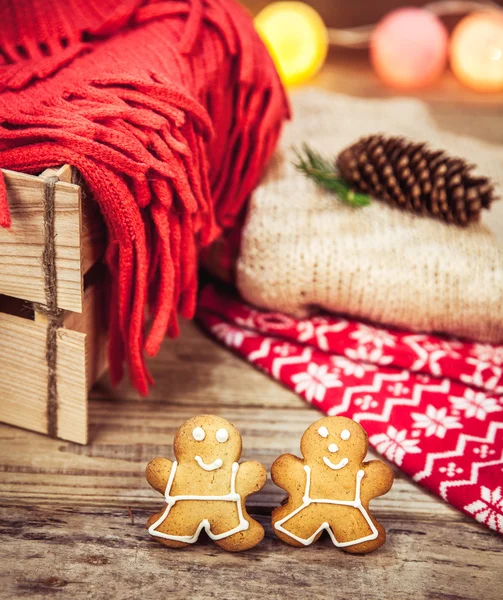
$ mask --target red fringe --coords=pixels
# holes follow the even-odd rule
[[[95,15],[106,4],[107,14],[91,28],[102,36],[94,39],[76,14],[64,23],[71,48],[62,48],[59,40],[37,38],[36,22],[31,37],[21,42],[32,54],[16,75],[12,67],[0,69],[0,167],[35,173],[47,167],[68,163],[79,169],[101,209],[110,234],[106,258],[113,282],[110,301],[109,363],[113,383],[123,376],[123,362],[127,362],[131,379],[141,394],[147,394],[151,382],[143,354],[155,355],[165,335],[175,337],[179,333],[178,314],[191,319],[195,311],[197,291],[197,269],[199,249],[213,241],[224,228],[232,227],[271,153],[289,109],[279,79],[247,13],[233,0],[144,1],[99,2],[91,1]],[[5,184],[0,175],[0,226],[10,226]],[[68,8],[63,0],[49,2],[52,18],[67,17]],[[11,56],[11,43],[0,33],[0,55]],[[38,40],[47,44],[49,56],[35,57]],[[43,14],[47,2],[29,0],[38,7],[33,13]],[[150,331],[144,329],[147,305],[152,316]],[[82,50],[84,29],[86,33],[85,54]],[[74,2],[70,9],[79,12]]]

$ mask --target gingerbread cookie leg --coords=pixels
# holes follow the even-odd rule
[[[324,529],[328,528],[328,523],[319,519],[319,512],[315,506],[303,504],[296,509],[292,510],[275,509],[273,513],[273,525],[276,535],[285,542],[291,545],[299,547],[307,546],[318,540]]]
[[[347,525],[339,518],[330,523],[331,529],[339,543],[339,546],[346,552],[356,554],[361,554],[370,552],[375,550],[382,546],[386,540],[386,533],[383,527],[368,513],[367,514],[372,526],[367,525],[361,523],[361,518]],[[359,538],[354,538],[354,531],[363,532],[367,534]],[[365,531],[366,525],[369,528]]]
[[[150,517],[147,522],[147,527],[149,532],[159,543],[172,548],[181,548],[195,542],[199,534],[198,529],[200,525],[200,519],[198,514],[190,512],[189,502],[186,502],[184,507],[181,503],[173,505],[169,505],[162,511]]]
[[[214,541],[218,546],[228,551],[241,551],[250,549],[257,545],[264,538],[264,528],[256,521],[248,516],[247,518],[248,526],[246,529],[219,540]]]

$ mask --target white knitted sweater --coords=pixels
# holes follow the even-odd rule
[[[503,148],[440,131],[421,102],[405,99],[381,100],[356,99],[315,90],[306,90],[294,95],[292,101],[295,118],[285,129],[280,146],[262,182],[251,199],[237,267],[237,284],[243,298],[260,307],[304,317],[320,309],[346,314],[380,323],[427,332],[441,332],[493,343],[503,342],[503,251],[487,227],[477,224],[465,229],[408,213],[374,200],[368,208],[355,209],[344,205],[297,172],[293,165],[293,147],[305,142],[326,155],[332,156],[364,134],[380,132],[405,135],[419,141],[428,141],[432,148],[444,148],[477,164],[480,172],[489,175],[499,184],[503,178]],[[484,217],[492,220],[496,230],[503,222],[502,202]]]

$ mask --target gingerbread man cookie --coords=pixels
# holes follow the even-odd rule
[[[289,493],[287,503],[275,509],[272,516],[273,529],[279,538],[290,545],[302,547],[318,540],[325,529],[328,533],[334,545],[352,553],[366,553],[377,549],[386,541],[385,529],[374,519],[369,509],[370,500],[389,491],[393,482],[393,474],[390,468],[381,461],[375,460],[363,463],[368,447],[367,434],[359,424],[345,417],[325,417],[311,425],[304,433],[301,442],[301,449],[304,459],[288,454],[280,456],[273,464],[271,472],[274,483]]]
[[[175,462],[165,458],[155,458],[146,466],[146,478],[150,485],[165,496],[167,505],[162,511],[149,518],[147,525],[148,531],[160,543],[173,548],[179,548],[196,542],[202,530],[221,547],[229,551],[241,551],[251,548],[260,542],[264,535],[263,527],[248,515],[245,506],[246,497],[260,490],[266,483],[266,470],[260,463],[253,461],[238,464],[242,447],[241,437],[237,429],[225,419],[210,415],[202,415],[190,419],[182,425],[175,436],[174,445]]]

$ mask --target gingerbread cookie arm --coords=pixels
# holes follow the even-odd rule
[[[257,492],[264,487],[267,477],[267,472],[263,465],[256,461],[248,461],[240,464],[236,479],[236,491],[244,498]]]
[[[300,491],[301,495],[305,480],[304,461],[301,459],[291,454],[284,454],[277,458],[271,468],[271,476],[274,483],[279,487],[287,491],[290,495]]]
[[[361,498],[363,503],[366,504],[373,498],[386,494],[391,489],[394,479],[393,472],[389,466],[379,460],[373,460],[363,464],[363,468],[365,474],[361,482]]]
[[[163,494],[165,493],[166,487],[173,464],[173,462],[169,459],[161,457],[157,457],[148,463],[146,469],[146,478],[148,482],[154,489]]]

